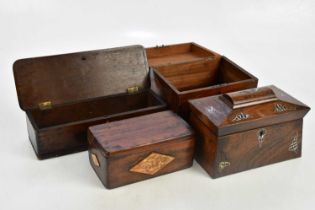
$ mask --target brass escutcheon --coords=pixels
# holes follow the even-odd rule
[[[94,153],[91,153],[91,157],[92,161],[95,166],[99,167],[100,165],[99,161],[97,157]]]
[[[257,136],[259,145],[259,147],[261,147],[264,140],[264,138],[266,134],[266,129],[263,128],[261,129],[257,132]]]
[[[219,171],[222,172],[226,167],[230,166],[230,162],[226,161],[221,161],[219,164]]]

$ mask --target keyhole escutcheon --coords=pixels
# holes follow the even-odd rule
[[[263,128],[259,130],[257,134],[259,147],[261,147],[265,137],[266,133],[266,129]]]

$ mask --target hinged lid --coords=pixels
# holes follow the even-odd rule
[[[89,129],[96,141],[101,145],[104,150],[106,155],[109,156],[122,152],[140,148],[145,146],[157,144],[174,140],[180,140],[193,135],[193,132],[188,124],[176,114],[171,111],[164,111],[155,113],[108,123],[92,126]]]
[[[283,91],[274,86],[266,86],[268,87],[256,88],[220,95],[191,100],[190,103],[193,114],[196,116],[216,134],[220,136],[274,124],[298,119],[304,117],[310,108],[304,104],[287,94]]]
[[[195,43],[181,43],[183,44],[165,45],[164,44],[149,48],[146,48],[146,51],[150,67],[159,68],[159,67],[168,66],[175,64],[181,64],[194,62],[201,61],[210,61],[219,60],[221,56],[218,54],[199,45]]]
[[[13,68],[20,107],[24,110],[36,108],[47,109],[57,105],[106,96],[124,93],[134,93],[149,86],[148,73],[149,71],[145,51],[142,46],[137,45],[125,47],[83,52],[43,57],[23,59],[15,62]]]

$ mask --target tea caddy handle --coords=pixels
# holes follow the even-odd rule
[[[234,109],[250,106],[269,102],[278,100],[274,92],[271,88],[267,87],[262,87],[264,88],[257,88],[246,90],[231,93],[227,93],[222,95],[222,99],[230,106]]]

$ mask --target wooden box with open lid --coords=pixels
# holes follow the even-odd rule
[[[183,43],[185,44],[165,45],[149,48],[146,49],[149,65],[153,70],[153,77],[154,91],[163,97],[169,105],[171,109],[186,119],[188,119],[189,111],[188,100],[203,97],[240,90],[257,87],[258,79],[230,60],[228,58],[194,43]]]
[[[51,56],[23,59],[16,61],[13,66],[17,92],[20,108],[26,112],[29,138],[39,159],[70,153],[87,149],[87,128],[92,125],[130,117],[164,110],[167,105],[155,94],[150,89],[149,70],[145,51],[143,47],[138,45],[125,47],[75,53]]]

